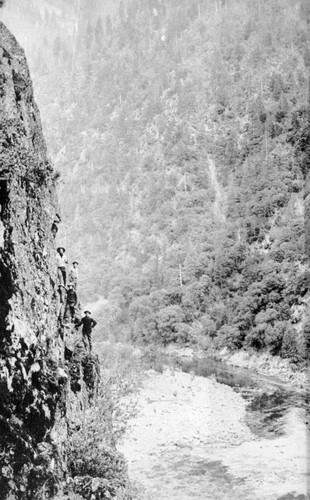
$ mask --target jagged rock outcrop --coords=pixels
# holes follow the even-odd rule
[[[58,308],[57,283],[54,236],[51,228],[58,209],[55,191],[56,175],[49,161],[41,127],[39,111],[34,100],[32,85],[24,52],[10,32],[0,22],[0,499],[21,500],[51,498],[57,493],[66,477],[66,443],[70,418],[77,407],[82,408],[87,395],[93,393],[99,370],[94,369],[89,382],[85,364],[88,354],[73,357],[72,350],[68,349],[68,359],[65,361],[65,342],[64,333],[57,323]],[[72,326],[70,331],[73,337],[78,335]],[[92,363],[96,366],[96,359],[91,357]]]

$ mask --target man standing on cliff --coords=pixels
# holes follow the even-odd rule
[[[64,284],[62,285],[66,286],[67,268],[68,262],[67,256],[65,254],[65,248],[61,247],[57,248],[57,260],[58,274],[59,284]]]
[[[73,283],[75,291],[76,289],[77,291],[78,273],[78,267],[79,263],[77,261],[73,261],[69,273],[69,279],[71,283]]]
[[[92,333],[92,329],[96,326],[97,322],[92,318],[91,317],[91,312],[87,310],[83,312],[85,315],[81,320],[76,326],[77,328],[83,324],[82,331],[83,340],[85,348],[87,347],[86,339],[87,337],[90,353],[92,350],[92,341],[91,337]]]
[[[66,302],[65,320],[68,321],[69,317],[71,321],[73,321],[75,317],[75,312],[77,304],[78,301],[76,291],[74,290],[74,286],[71,282],[68,286]]]
[[[58,289],[59,298],[59,302],[58,319],[62,325],[65,313],[65,312],[67,297],[67,290],[65,286],[61,284],[59,284]]]

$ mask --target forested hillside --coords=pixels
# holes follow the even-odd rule
[[[37,96],[52,159],[62,176],[61,201],[66,233],[60,235],[73,256],[81,261],[83,299],[89,301],[102,297],[102,315],[107,329],[137,340],[168,342],[198,342],[204,345],[265,348],[276,354],[302,360],[310,343],[310,324],[305,316],[308,302],[309,270],[305,250],[304,181],[310,166],[309,87],[310,50],[309,45],[310,5],[307,0],[134,0],[120,3],[115,12],[100,9],[101,2],[54,2],[47,0],[41,3],[12,0],[5,13],[9,25],[9,10],[15,2],[19,14],[18,35],[25,38]]]

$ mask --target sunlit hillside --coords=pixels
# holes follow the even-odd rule
[[[300,359],[304,358],[309,340],[304,335],[309,273],[304,252],[303,182],[309,167],[309,117],[308,110],[310,53],[309,46],[309,3],[305,0],[232,1],[227,2],[188,0],[133,0],[109,12],[101,9],[102,2],[75,2],[24,2],[11,0],[4,14],[26,47],[32,68],[35,90],[52,159],[62,176],[60,191],[63,219],[58,241],[65,244],[71,257],[80,259],[82,277],[81,294],[84,302],[99,301],[106,330],[138,340],[194,342],[216,346],[268,348],[271,352]],[[15,16],[7,13],[15,4]]]

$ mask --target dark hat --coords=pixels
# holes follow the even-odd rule
[[[79,264],[79,262],[75,260],[75,261],[72,262],[72,264],[76,264],[74,263]]]
[[[65,251],[65,248],[63,247],[58,247],[57,250],[58,253],[60,249],[61,251],[61,249]]]
[[[91,314],[91,312],[87,310],[83,312],[85,313],[84,314],[86,314],[86,313]]]

